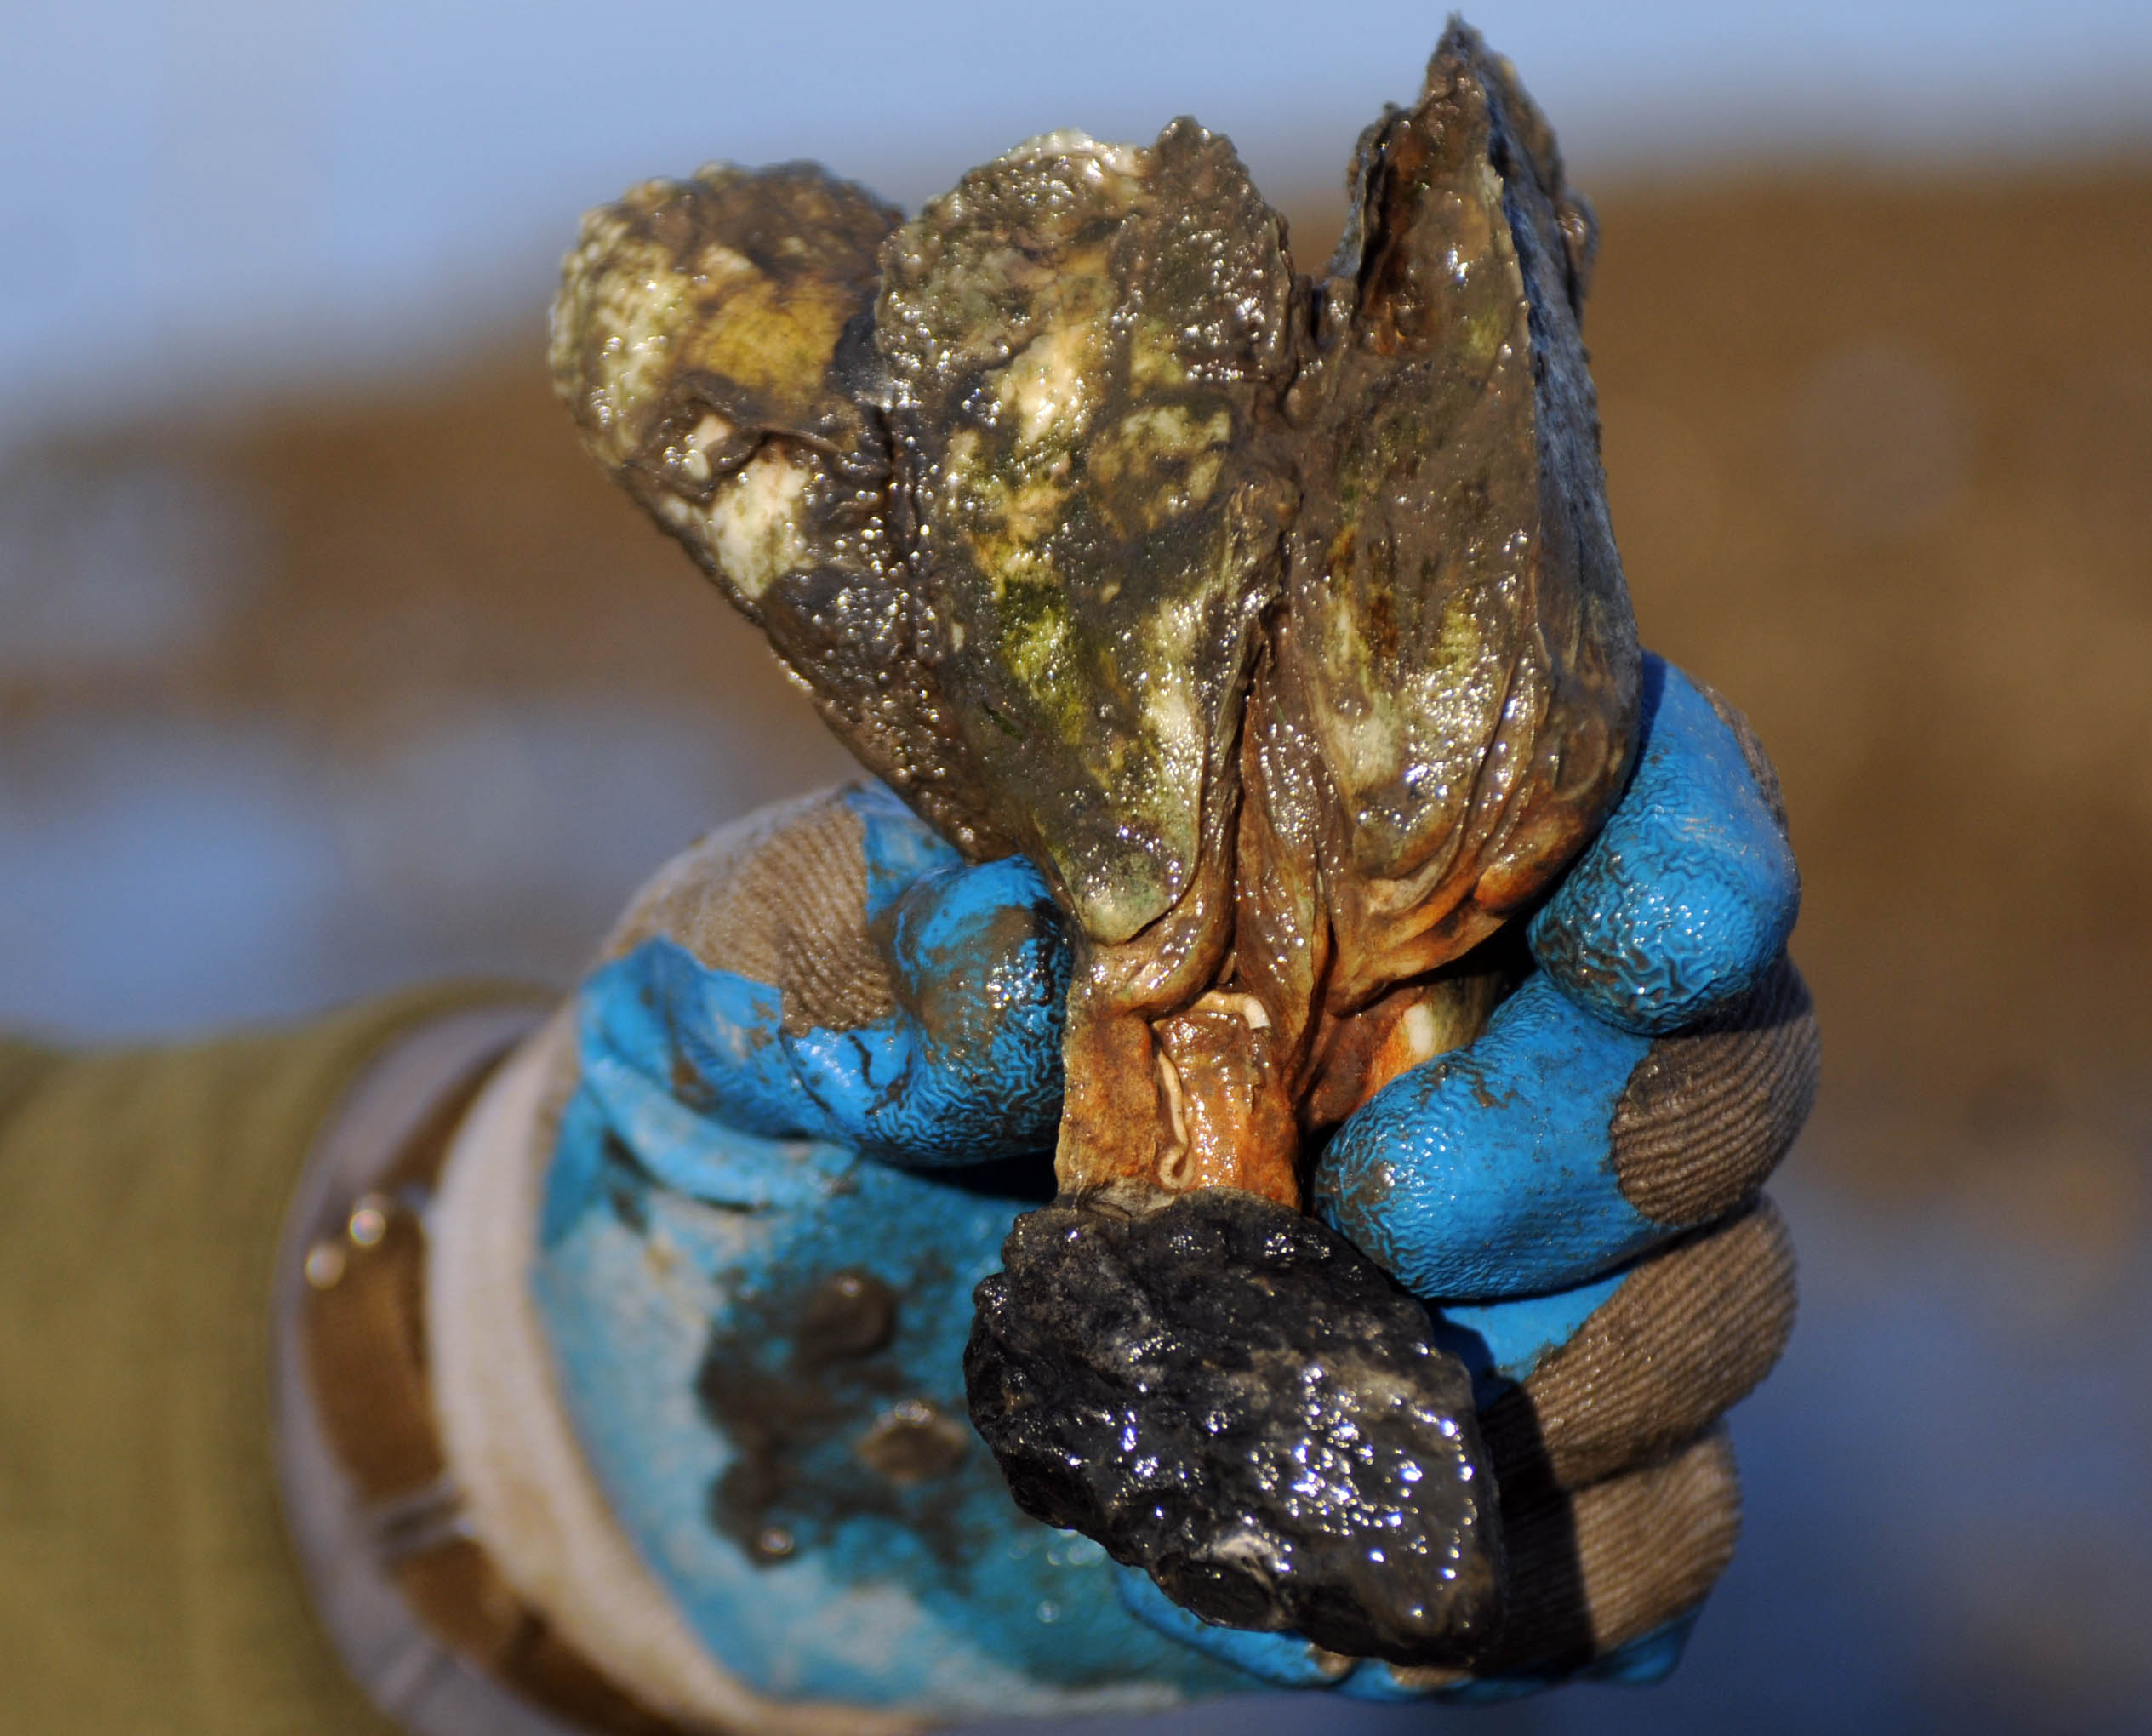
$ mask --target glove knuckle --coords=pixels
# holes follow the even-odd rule
[[[1487,1408],[1482,1428],[1504,1488],[1575,1488],[1664,1457],[1750,1391],[1773,1368],[1791,1333],[1796,1303],[1793,1253],[1782,1218],[1767,1200],[1760,1197],[1746,1209],[1644,1261],[1565,1344],[1540,1360],[1522,1383]]]
[[[1494,1655],[1475,1661],[1480,1670],[1575,1669],[1669,1622],[1702,1601],[1729,1562],[1739,1534],[1739,1482],[1729,1440],[1721,1426],[1705,1431],[1656,1464],[1573,1491],[1530,1489],[1503,1503],[1513,1593],[1505,1628]]]
[[[1687,1031],[1657,1040],[1634,1071],[1616,1106],[1608,1135],[1621,1194],[1644,1216],[1663,1225],[1686,1226],[1715,1219],[1756,1191],[1784,1156],[1812,1108],[1820,1072],[1820,1041],[1812,1000],[1798,970],[1783,952],[1761,984],[1740,1002]]]

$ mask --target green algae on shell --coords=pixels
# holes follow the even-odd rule
[[[1261,202],[1226,142],[1182,120],[1148,149],[1099,144],[1079,134],[1047,134],[971,173],[890,238],[876,314],[876,344],[892,377],[891,426],[912,517],[912,574],[939,626],[938,663],[969,750],[1016,836],[1062,888],[1084,932],[1103,945],[1126,942],[1178,904],[1196,874],[1205,803],[1218,803],[1264,610],[1280,591],[1279,534],[1291,488],[1256,440],[1259,411],[1276,401],[1291,369],[1292,282],[1280,220]]]

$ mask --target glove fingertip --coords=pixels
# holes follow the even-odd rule
[[[1675,1030],[1753,991],[1781,951],[1799,915],[1799,873],[1769,791],[1761,785],[1742,740],[1687,675],[1655,657],[1646,658],[1644,743],[1632,784],[1602,830],[1528,927],[1528,940],[1537,962],[1578,1004],[1621,1029],[1652,1036]]]
[[[1552,985],[1535,977],[1509,999],[1470,1048],[1439,1057],[1393,1081],[1339,1128],[1317,1165],[1314,1190],[1318,1211],[1405,1287],[1422,1297],[1493,1299],[1565,1289],[1607,1271],[1669,1232],[1647,1221],[1622,1195],[1610,1162],[1606,1130],[1630,1075],[1649,1050],[1649,1041],[1593,1018]]]

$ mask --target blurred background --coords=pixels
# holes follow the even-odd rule
[[[1750,1532],[1675,1682],[1651,1693],[1585,1687],[1491,1714],[1319,1711],[1325,1727],[1396,1731],[1453,1722],[1498,1730],[2152,1729],[2152,11],[2133,3],[1500,4],[1471,14],[1549,110],[1605,230],[1589,320],[1615,520],[1644,637],[1748,710],[1783,770],[1807,894],[1795,947],[1823,1013],[1824,1099],[1779,1188],[1804,1253],[1804,1321],[1783,1371],[1738,1413]],[[159,1039],[234,1021],[283,1018],[422,977],[479,971],[565,984],[632,886],[703,827],[848,768],[751,631],[583,458],[544,378],[545,305],[581,208],[707,159],[819,158],[911,204],[1019,137],[1055,125],[1143,139],[1184,110],[1234,136],[1311,266],[1334,238],[1351,139],[1385,100],[1409,100],[1441,15],[1421,5],[1230,3],[679,9],[636,0],[84,0],[9,9],[0,117],[0,1021],[77,1041]],[[1161,1730],[1299,1728],[1315,1707],[1175,1718]]]

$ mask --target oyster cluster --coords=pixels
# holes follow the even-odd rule
[[[1506,1590],[1498,1516],[1463,1367],[1430,1341],[1424,1312],[1344,1239],[1299,1214],[1304,1151],[1392,1076],[1476,1034],[1509,979],[1501,934],[1600,826],[1634,756],[1640,655],[1603,497],[1595,399],[1578,330],[1595,234],[1544,123],[1506,64],[1453,23],[1411,109],[1390,109],[1358,141],[1344,239],[1320,279],[1294,271],[1285,231],[1225,140],[1181,119],[1145,148],[1049,133],[973,171],[912,219],[809,164],[646,183],[587,220],[556,306],[553,370],[591,450],[751,618],[859,757],[972,859],[1023,852],[1048,877],[1076,939],[1055,1207],[1020,1219],[978,1303],[965,1368],[972,1417],[1027,1511],[1087,1532],[1202,1617],[1407,1664],[1466,1662],[1499,1625]]]
[[[973,859],[1025,853],[1049,878],[1078,941],[1058,1165],[1064,1192],[1142,1203],[1216,1185],[1297,1205],[1306,1143],[1404,1067],[1473,1034],[1498,987],[1476,948],[1539,893],[1600,825],[1633,756],[1639,653],[1604,500],[1594,395],[1578,329],[1595,238],[1588,208],[1567,186],[1552,134],[1507,65],[1453,24],[1413,108],[1389,110],[1358,141],[1346,235],[1319,279],[1295,272],[1283,220],[1261,200],[1227,140],[1179,119],[1146,148],[1048,133],[973,171],[912,219],[809,164],[645,183],[586,220],[554,314],[554,376],[592,452],[750,617],[860,760]]]

